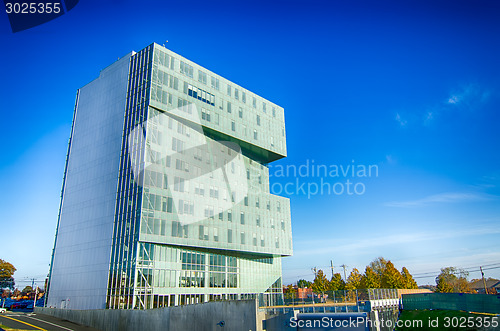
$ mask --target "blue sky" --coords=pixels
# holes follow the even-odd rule
[[[2,43],[0,109],[2,117],[0,168],[0,224],[2,231],[1,258],[11,261],[18,269],[15,275],[20,287],[27,278],[42,279],[47,274],[56,226],[61,186],[76,90],[98,76],[98,71],[132,50],[138,51],[152,42],[163,43],[168,39],[168,48],[284,107],[287,131],[288,157],[276,163],[283,166],[300,166],[307,162],[325,165],[377,165],[379,176],[346,178],[365,187],[364,195],[291,193],[294,256],[283,260],[284,283],[291,283],[300,278],[312,279],[311,267],[327,269],[330,264],[361,268],[379,255],[392,260],[399,269],[405,265],[421,284],[433,283],[440,268],[445,266],[472,267],[500,263],[500,157],[499,148],[500,64],[500,3],[496,1],[265,1],[168,3],[163,1],[81,1],[72,11],[46,24],[13,35],[5,14],[0,14],[0,36]],[[284,184],[298,180],[292,176],[272,178],[272,183]],[[322,178],[329,184],[344,183],[343,176]],[[486,270],[486,276],[500,278],[500,268]],[[319,183],[320,178],[300,178],[301,183]]]

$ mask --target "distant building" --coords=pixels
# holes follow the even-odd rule
[[[205,302],[214,300],[258,298],[261,305],[275,305],[283,302],[281,257],[292,255],[292,240],[289,199],[270,194],[268,164],[286,156],[285,124],[283,108],[159,45],[153,44],[138,52],[132,52],[101,71],[98,78],[78,90],[64,177],[60,210],[52,259],[46,305],[59,308],[84,309],[120,308],[143,309]]]
[[[496,279],[491,279],[485,280],[485,282],[481,279],[477,280],[475,280],[470,282],[470,288],[477,293],[484,294],[485,294],[485,285],[486,283],[486,288],[488,292],[488,294],[496,294],[500,293],[500,280]]]

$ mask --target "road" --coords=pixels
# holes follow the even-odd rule
[[[60,319],[50,316],[38,314],[30,312],[7,311],[6,313],[0,314],[0,324],[9,329],[22,330],[71,331],[98,331],[100,330],[76,324],[69,321]],[[1,326],[0,325],[0,330],[3,330]]]

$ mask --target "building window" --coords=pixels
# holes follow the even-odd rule
[[[180,192],[184,192],[184,179],[179,177],[174,177],[174,191]]]
[[[210,197],[213,198],[218,199],[219,197],[219,191],[218,187],[210,186]]]
[[[202,109],[202,119],[208,121],[206,122],[210,122],[210,111],[203,108]]]
[[[212,206],[207,206],[209,205],[205,206],[205,210],[204,213],[206,218],[212,218],[213,220],[214,214],[214,207]]]
[[[263,103],[262,106],[263,112],[266,113],[266,103]]]
[[[256,246],[257,246],[257,237],[256,233],[253,233],[253,245]]]
[[[201,240],[207,240],[209,239],[208,228],[207,226],[201,225],[200,224],[199,229],[200,233],[199,236]]]
[[[215,78],[216,77],[211,77],[211,87],[217,90],[219,90],[219,79]]]
[[[232,212],[230,211],[229,210],[227,214],[228,218],[228,222],[232,222]]]
[[[233,121],[231,121],[231,127],[232,131],[235,131],[235,122]]]
[[[254,140],[257,140],[257,132],[258,131],[254,130]]]
[[[193,71],[194,71],[192,66],[182,61],[181,62],[180,69],[181,73],[191,78],[193,78]]]
[[[253,97],[253,103],[252,101],[253,108],[256,108],[258,106],[256,104],[257,102],[255,97]]]
[[[227,234],[227,241],[228,243],[232,243],[233,242],[232,239],[232,229],[228,229]]]
[[[232,92],[231,94],[231,86],[229,85],[227,85],[227,95],[230,96],[231,96]]]
[[[261,243],[261,247],[265,247],[265,244],[264,235],[261,235],[260,238]]]
[[[206,85],[207,83],[207,74],[205,73],[200,70],[198,72],[198,81]]]
[[[236,89],[234,91],[234,98],[237,100],[239,100],[239,91],[240,90]]]
[[[249,200],[248,196],[245,196],[244,199],[244,205],[246,206],[250,205],[248,203]]]
[[[219,241],[218,228],[215,228],[213,229],[214,233],[213,231],[214,235],[214,241],[217,242]]]
[[[257,114],[256,119],[257,124],[259,127],[261,123],[260,119],[260,116],[258,115]]]
[[[256,221],[256,226],[259,227],[261,226],[260,216],[258,215],[257,214]]]
[[[272,116],[275,117],[276,117],[276,114],[275,107],[272,107]]]
[[[172,221],[172,237],[188,238],[188,225],[181,225],[181,223],[177,221]]]
[[[240,222],[243,226],[245,223],[245,217],[244,212],[241,212],[240,218]]]
[[[243,110],[240,106],[239,111],[239,118],[243,118]]]
[[[246,93],[242,91],[242,102],[245,103],[246,103]]]
[[[244,245],[245,243],[245,233],[243,232],[241,232],[240,237],[241,244]]]
[[[228,100],[227,105],[227,112],[230,113],[232,112],[231,108],[231,104]]]

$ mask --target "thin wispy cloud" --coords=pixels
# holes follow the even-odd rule
[[[407,120],[403,119],[399,113],[396,113],[395,119],[399,124],[399,125],[403,127],[407,125]]]
[[[298,256],[305,255],[312,255],[331,253],[340,254],[346,252],[379,251],[381,247],[386,247],[390,246],[429,241],[440,241],[448,239],[453,239],[496,234],[500,234],[500,230],[497,226],[487,225],[486,226],[460,229],[449,231],[429,231],[409,233],[408,232],[396,233],[384,236],[372,237],[341,245],[331,245],[333,239],[319,240],[315,240],[312,242],[296,242],[294,246],[311,247],[315,248],[306,248],[302,249],[296,248],[294,255]]]
[[[419,199],[403,201],[394,201],[386,203],[385,202],[385,206],[392,207],[417,207],[440,203],[458,203],[479,201],[492,200],[498,198],[495,196],[483,193],[472,193],[452,192],[450,193],[443,193],[429,196]]]
[[[426,110],[412,112],[414,116],[403,115],[399,112],[396,113],[395,120],[399,125],[401,127],[407,127],[415,123],[428,126],[447,113],[458,111],[475,111],[485,104],[489,100],[491,93],[490,91],[476,84],[469,84],[460,88],[453,90],[445,100],[434,104],[426,105],[422,108]]]
[[[479,106],[484,103],[489,99],[490,93],[489,91],[482,89],[476,84],[470,84],[456,91],[452,92],[447,101],[447,105],[459,106],[462,108],[469,110],[475,110]]]

